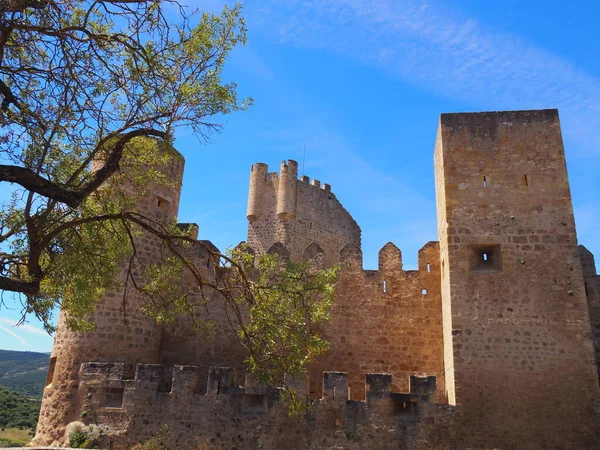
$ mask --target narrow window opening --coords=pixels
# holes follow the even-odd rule
[[[383,280],[383,292],[386,293],[387,291],[387,285],[386,280]]]
[[[471,272],[479,273],[500,272],[502,271],[502,262],[500,249],[500,245],[472,245],[470,250],[469,263]]]
[[[483,178],[483,187],[486,188],[487,186],[487,180],[485,175]]]
[[[409,396],[406,394],[402,394],[390,393],[390,397],[391,397],[394,403],[393,410],[393,417],[401,417],[412,416],[415,412],[415,405],[407,397]]]
[[[431,264],[429,263],[427,263],[427,272],[431,272]]]
[[[527,187],[528,185],[529,187],[528,176],[526,174],[522,176],[522,183],[521,183],[522,185]]]
[[[221,394],[220,393],[220,388],[221,380],[218,380],[217,385],[217,395]]]
[[[55,369],[56,363],[56,357],[52,357],[51,359],[50,357],[49,367],[47,375],[46,382],[45,386],[52,384],[54,376]]]
[[[169,202],[165,199],[158,196],[156,198],[156,205],[157,209],[161,211],[163,213],[168,213],[169,206]]]
[[[333,387],[332,398],[335,399],[336,397],[336,388],[335,386]]]
[[[423,294],[421,295],[427,295],[427,290],[426,289],[422,289],[421,293]]]
[[[584,282],[585,295],[588,296],[589,296],[588,289],[588,287],[587,282]]]

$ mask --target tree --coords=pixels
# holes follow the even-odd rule
[[[24,318],[33,313],[51,330],[51,313],[60,304],[74,329],[89,329],[89,316],[107,288],[112,287],[124,261],[129,261],[126,282],[153,301],[148,309],[157,318],[171,321],[174,312],[189,313],[188,293],[174,292],[170,281],[186,271],[196,280],[195,293],[202,293],[205,286],[223,295],[238,312],[239,321],[257,318],[262,299],[244,261],[207,249],[217,266],[224,264],[236,271],[234,284],[210,282],[179,250],[196,242],[173,224],[154,220],[137,211],[125,185],[141,191],[152,185],[170,183],[161,170],[170,163],[169,146],[177,127],[190,127],[202,141],[212,132],[220,130],[219,117],[249,107],[253,99],[238,99],[235,83],[224,83],[220,76],[231,49],[246,42],[246,30],[240,6],[225,7],[220,15],[191,13],[174,0],[2,0],[0,8],[0,182],[18,186],[0,214],[0,289],[21,294]],[[145,232],[159,240],[167,253],[161,261],[139,268],[135,238]],[[312,280],[316,275],[305,270],[296,273],[300,288],[313,289]],[[253,339],[261,334],[257,331],[239,335],[249,349],[256,347]],[[275,314],[261,326],[275,326]],[[299,334],[316,332],[312,327],[306,327]],[[282,273],[290,270],[279,264]],[[315,302],[324,301],[317,294]]]
[[[249,351],[248,361],[250,370],[256,374],[258,379],[268,384],[286,385],[284,375],[288,375],[297,381],[301,380],[306,366],[329,349],[329,343],[321,336],[320,327],[330,319],[329,313],[334,296],[334,287],[339,267],[317,270],[310,261],[296,262],[286,261],[276,254],[262,254],[255,257],[249,253],[243,247],[232,251],[231,260],[242,270],[231,270],[225,280],[225,285],[235,292],[232,299],[235,304],[230,307],[238,317],[239,328],[238,332],[240,340]],[[244,283],[244,278],[248,274],[251,280],[248,284]],[[235,291],[235,286],[244,286],[239,291]],[[247,315],[250,320],[244,320],[243,314]]]

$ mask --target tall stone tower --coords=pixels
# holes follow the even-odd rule
[[[555,110],[441,115],[435,152],[436,183],[442,281],[442,301],[446,386],[449,403],[456,404],[463,431],[458,448],[474,447],[530,448],[528,442],[535,442],[534,448],[591,448],[598,386],[590,335],[590,326],[558,114]]]
[[[86,361],[115,362],[126,363],[131,372],[126,375],[132,378],[136,363],[159,363],[162,327],[140,310],[141,295],[134,289],[113,288],[107,291],[97,307],[94,317],[96,331],[84,333],[70,331],[66,325],[64,314],[60,313],[57,331],[51,355],[50,364],[35,441],[47,443],[60,441],[64,438],[64,424],[81,419],[78,415],[80,400],[77,390],[81,363]],[[162,168],[171,182],[169,186],[155,186],[149,189],[145,195],[133,192],[125,181],[125,187],[136,199],[136,211],[157,222],[169,223],[177,216],[184,165],[184,157],[171,146],[155,141],[160,150],[168,153],[171,159],[166,167]],[[136,249],[140,263],[145,264],[161,260],[158,239],[143,233],[137,240]],[[118,278],[121,283],[125,283],[125,269]]]
[[[248,222],[248,245],[255,251],[261,253],[276,252],[293,260],[308,259],[318,259],[325,267],[339,263],[341,251],[348,246],[360,248],[361,232],[357,224],[331,191],[331,186],[304,176],[298,180],[298,163],[292,160],[281,162],[280,172],[269,173],[267,164],[257,163],[252,166],[250,178],[250,185],[247,214]]]

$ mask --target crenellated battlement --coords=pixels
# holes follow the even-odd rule
[[[269,404],[280,399],[279,393],[284,388],[267,386],[256,381],[254,374],[246,373],[242,385],[238,383],[235,370],[229,367],[210,367],[207,376],[206,392],[198,392],[200,374],[197,366],[177,365],[169,368],[160,364],[137,364],[135,368],[128,363],[85,362],[81,365],[80,374],[80,389],[86,391],[86,398],[93,398],[88,392],[107,390],[121,390],[128,393],[129,400],[135,399],[134,391],[139,391],[187,396],[195,394],[201,396],[210,397],[227,395],[240,396],[266,396],[269,400]],[[434,402],[436,391],[436,377],[410,375],[410,393],[405,394],[392,392],[392,375],[386,374],[368,373],[365,378],[366,404],[373,400],[390,399],[400,399],[407,403]],[[321,401],[348,401],[348,373],[327,371],[322,373],[323,393]],[[286,376],[286,385],[293,386],[296,391],[305,395],[308,391],[308,377],[304,380],[296,380]],[[96,406],[103,407],[101,399]]]
[[[270,172],[267,163],[256,163],[251,166],[250,187],[247,216],[249,220],[254,220],[261,216],[269,203],[268,197],[273,197],[276,204],[276,214],[283,219],[295,219],[297,203],[298,188],[310,187],[328,195],[332,195],[330,185],[304,175],[298,180],[298,163],[293,160],[281,161],[280,172]]]
[[[378,252],[378,270],[371,270],[365,271],[373,274],[383,274],[391,272],[403,272],[407,274],[432,273],[439,273],[440,268],[439,247],[439,242],[435,241],[430,241],[418,250],[418,265],[417,270],[403,270],[402,252],[396,245],[391,242],[386,243]],[[363,260],[362,250],[357,246],[353,244],[349,244],[340,251],[340,260],[343,267],[362,268]]]
[[[262,163],[253,164],[251,171],[247,213],[248,222],[248,244],[258,253],[270,253],[285,246],[287,256],[293,261],[310,258],[314,255],[305,252],[312,244],[322,250],[322,267],[329,267],[339,262],[339,253],[342,248],[350,243],[360,246],[361,232],[356,222],[335,196],[330,185],[304,175],[298,179],[298,163],[293,160],[285,160],[281,162],[279,172],[269,172],[269,165]]]
[[[331,185],[326,183],[321,184],[320,180],[314,179],[310,180],[312,179],[304,174],[300,179],[301,182],[306,184],[307,186],[311,186],[322,189],[325,192],[331,192]]]
[[[188,242],[190,245],[180,246],[179,250],[182,255],[189,259],[200,269],[208,269],[212,270],[215,266],[218,266],[218,262],[213,255],[220,253],[220,250],[209,240],[198,239],[199,226],[194,223],[178,223],[176,226],[183,232],[187,234],[194,242]]]
[[[211,448],[297,448],[310,448],[311,439],[331,439],[331,445],[347,445],[369,435],[377,436],[377,440],[387,443],[385,448],[394,448],[399,439],[408,441],[418,434],[422,423],[427,424],[436,418],[454,413],[445,405],[436,405],[436,378],[431,376],[410,376],[410,393],[392,392],[392,374],[369,374],[365,375],[366,400],[349,400],[348,372],[322,372],[323,395],[319,400],[307,401],[305,414],[288,416],[288,402],[283,400],[282,388],[266,386],[257,382],[252,374],[246,374],[240,385],[233,369],[228,367],[209,367],[205,392],[198,391],[200,373],[196,366],[166,366],[154,364],[139,364],[135,367],[122,363],[87,362],[81,365],[79,375],[77,413],[84,424],[100,424],[123,436],[122,445],[130,445],[155,435],[164,423],[171,423],[172,444],[177,448],[197,448],[199,442],[211,442]],[[300,400],[308,394],[308,378],[301,380],[285,377],[286,385],[295,388]],[[236,433],[223,433],[232,425]]]
[[[198,392],[200,372],[197,367],[178,365],[171,367],[155,364],[138,364],[133,374],[133,367],[124,363],[87,362],[81,365],[79,390],[83,399],[82,411],[102,411],[106,414],[106,409],[125,411],[137,408],[141,400],[150,400],[157,403],[186,401],[205,402],[217,399],[240,413],[266,413],[281,400],[282,387],[272,387],[256,382],[255,377],[249,373],[244,376],[243,384],[239,384],[234,369],[227,367],[209,367],[206,392]],[[371,406],[377,406],[378,410],[385,406],[391,415],[396,415],[401,411],[404,416],[418,416],[419,404],[434,404],[436,396],[436,377],[410,375],[410,393],[392,393],[392,374],[367,374],[365,378],[366,401],[350,401],[349,396],[348,373],[327,371],[322,374],[323,397],[316,403],[338,402],[347,403],[350,409],[362,408],[367,412]],[[293,387],[300,396],[306,396],[308,391],[308,377],[304,380],[293,380],[286,376],[286,384]]]
[[[251,166],[251,177],[257,181],[261,181],[265,182],[269,180],[277,180],[288,173],[297,174],[298,170],[298,163],[293,160],[283,160],[281,164],[279,172],[269,172],[269,166],[264,163],[256,163]],[[321,181],[316,179],[311,179],[309,176],[303,175],[296,181],[304,183],[309,186],[317,187],[327,192],[331,192],[331,185],[327,183],[321,183]]]

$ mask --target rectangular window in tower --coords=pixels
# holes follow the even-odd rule
[[[169,211],[169,201],[161,197],[157,196],[156,197],[156,209],[166,215]]]
[[[486,188],[488,184],[487,179],[487,177],[485,176],[483,176],[483,187]]]
[[[530,186],[529,185],[529,182],[528,175],[525,174],[521,176],[521,186],[526,187]]]
[[[502,262],[500,245],[472,245],[469,254],[469,265],[471,273],[497,273],[502,271]]]
[[[47,386],[51,384],[52,384],[54,376],[55,369],[56,363],[56,357],[51,357],[50,359],[48,373],[47,371],[46,383],[45,385]]]

